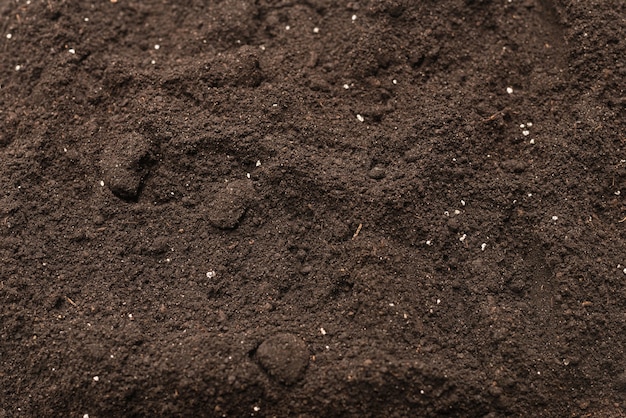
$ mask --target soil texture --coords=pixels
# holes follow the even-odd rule
[[[626,404],[626,2],[620,0],[294,0],[0,0],[0,417],[512,417],[622,417]]]

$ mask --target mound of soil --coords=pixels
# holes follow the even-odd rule
[[[0,344],[0,417],[317,416],[392,417],[427,416],[622,416],[626,403],[626,94],[626,2],[619,0],[364,0],[356,1],[306,0],[8,0],[0,3]]]

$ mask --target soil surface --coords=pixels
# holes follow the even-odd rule
[[[626,4],[621,0],[364,0],[360,1],[308,0],[1,0],[0,15],[0,417],[301,416],[389,417],[624,416],[626,405]]]

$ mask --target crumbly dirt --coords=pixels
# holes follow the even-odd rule
[[[0,12],[0,417],[300,416],[384,417],[624,416],[626,404],[626,95],[626,2],[619,0],[365,0],[359,1],[303,0],[2,0]]]

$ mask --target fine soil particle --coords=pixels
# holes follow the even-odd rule
[[[0,416],[48,417],[261,416],[431,417],[578,416],[618,417],[626,414],[626,152],[626,2],[619,0],[360,0],[356,1],[192,0],[0,0]]]

